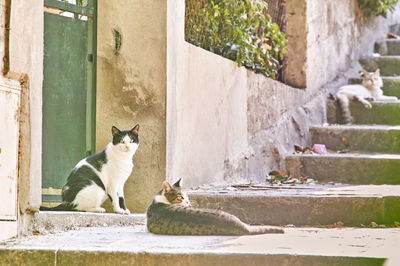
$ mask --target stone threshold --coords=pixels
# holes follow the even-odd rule
[[[368,229],[346,228],[323,229],[319,228],[285,228],[285,234],[271,234],[248,236],[171,236],[155,235],[147,232],[144,225],[137,225],[124,227],[91,227],[45,235],[37,235],[9,241],[0,245],[0,262],[10,265],[16,264],[33,265],[162,265],[310,265],[384,265],[399,265],[400,255],[397,249],[400,236],[400,229]]]
[[[79,228],[80,227],[92,227],[127,226],[143,225],[145,222],[145,214],[136,214],[124,215],[112,213],[100,213],[78,212],[69,212],[47,211],[40,211],[35,214],[33,227],[35,232],[40,234],[53,233],[59,231],[65,231]]]

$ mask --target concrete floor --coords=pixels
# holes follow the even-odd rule
[[[50,251],[49,256],[53,256],[49,261],[54,261],[54,255],[57,261],[57,256],[62,257],[63,252],[74,252],[74,257],[78,253],[92,254],[111,254],[115,253],[136,255],[141,254],[156,254],[179,255],[182,259],[197,255],[203,256],[200,261],[208,265],[207,256],[214,260],[216,255],[229,255],[251,257],[278,255],[282,258],[289,258],[293,261],[289,265],[325,265],[331,265],[329,261],[324,262],[323,258],[328,259],[339,259],[339,261],[331,261],[332,264],[345,265],[364,265],[363,261],[351,260],[362,258],[373,259],[367,265],[393,265],[400,265],[400,228],[379,229],[363,228],[335,228],[331,229],[313,228],[285,228],[285,234],[273,234],[235,237],[229,236],[165,236],[148,233],[144,225],[136,225],[127,227],[90,227],[44,235],[35,235],[20,239],[9,240],[0,245],[0,261],[12,263],[15,252]],[[303,256],[312,260],[301,263],[297,263]],[[387,260],[376,260],[372,258],[384,258]],[[265,262],[258,263],[248,265],[261,265]],[[100,262],[104,260],[104,255],[103,259],[96,257]],[[192,264],[197,265],[191,257]],[[40,257],[37,262],[45,259]],[[186,265],[183,262],[176,265]],[[97,261],[94,257],[90,261]],[[154,265],[150,262],[145,265]]]

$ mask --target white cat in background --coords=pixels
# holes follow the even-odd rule
[[[382,78],[380,76],[380,70],[378,69],[374,72],[368,72],[364,70],[362,74],[363,80],[361,85],[346,85],[339,88],[336,94],[336,97],[342,111],[343,118],[346,123],[351,123],[353,119],[352,118],[349,107],[349,100],[356,100],[363,104],[368,109],[372,108],[370,101],[395,101],[399,99],[394,96],[384,96],[381,88],[383,84]]]

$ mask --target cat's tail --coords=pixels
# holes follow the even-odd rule
[[[249,232],[249,234],[253,235],[258,234],[283,234],[284,232],[284,231],[281,227],[275,226],[258,226],[248,225],[247,228]]]
[[[348,124],[352,123],[353,122],[353,118],[352,118],[349,106],[349,100],[347,96],[342,94],[339,91],[336,95],[337,101],[339,105],[342,112],[342,117],[345,123]]]
[[[76,208],[76,204],[71,203],[67,202],[64,202],[59,205],[54,207],[50,207],[40,206],[40,211],[79,211]]]

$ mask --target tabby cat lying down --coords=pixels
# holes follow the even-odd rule
[[[219,210],[194,208],[190,207],[190,203],[188,197],[182,190],[181,179],[172,186],[165,180],[162,184],[162,189],[154,198],[147,210],[147,230],[155,234],[178,235],[247,235],[273,233],[284,233],[284,231],[278,227],[264,226],[251,226],[241,221],[235,216]]]

